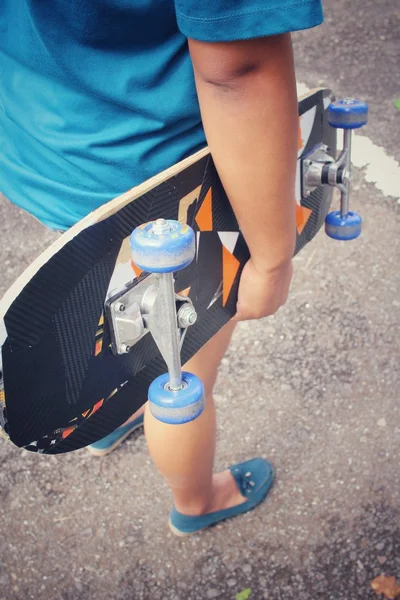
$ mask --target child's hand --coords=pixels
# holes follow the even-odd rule
[[[273,314],[286,302],[293,272],[293,266],[291,260],[272,270],[266,270],[255,266],[251,258],[246,264],[243,270],[240,281],[239,286],[237,308],[237,312],[233,319],[237,321],[262,318]]]

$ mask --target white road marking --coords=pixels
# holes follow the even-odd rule
[[[368,137],[360,133],[356,132],[353,137],[352,158],[352,164],[356,167],[364,170],[364,177],[367,182],[372,183],[386,196],[393,196],[400,205],[400,165],[395,158],[387,154],[384,148],[377,145]],[[297,95],[303,95],[310,91],[308,87],[302,83],[297,83]]]

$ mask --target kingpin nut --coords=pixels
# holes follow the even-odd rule
[[[192,304],[185,303],[178,311],[178,324],[180,328],[186,328],[192,325],[196,322],[197,318],[197,314],[195,309]]]

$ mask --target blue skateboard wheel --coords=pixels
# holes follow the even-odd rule
[[[169,424],[183,424],[196,419],[203,411],[205,406],[204,391],[204,386],[200,379],[196,376],[187,372],[182,372],[182,389],[175,391],[168,389],[169,378],[168,373],[163,374],[155,379],[150,386],[148,393],[149,405],[151,412],[155,418],[162,422]]]
[[[328,108],[328,122],[332,127],[344,129],[356,129],[361,127],[367,123],[368,111],[368,105],[364,102],[349,98],[332,102]]]
[[[349,211],[346,217],[342,217],[340,211],[334,211],[327,215],[325,222],[325,231],[328,236],[334,239],[346,241],[354,239],[360,235],[362,228],[362,218],[357,212]]]
[[[152,273],[168,273],[180,270],[189,265],[192,261],[195,255],[195,236],[193,230],[187,225],[183,225],[177,221],[160,219],[156,221],[147,223],[136,228],[132,233],[130,237],[130,244],[132,260],[141,270]]]

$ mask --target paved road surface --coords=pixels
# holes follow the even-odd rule
[[[352,202],[365,218],[365,232],[358,242],[346,244],[332,242],[322,234],[298,256],[291,300],[276,316],[259,323],[241,324],[222,366],[217,391],[219,434],[218,469],[256,454],[271,458],[277,467],[277,483],[267,501],[254,512],[192,538],[180,541],[169,533],[166,522],[170,504],[169,494],[149,460],[142,435],[132,437],[110,457],[101,460],[90,457],[85,450],[59,457],[37,457],[4,443],[0,444],[0,558],[0,599],[13,600],[134,600],[233,599],[243,588],[252,588],[251,600],[365,600],[375,598],[368,582],[381,572],[400,578],[400,518],[399,315],[400,206],[394,197],[384,197],[378,187],[365,181],[363,171],[356,171]],[[364,133],[399,161],[400,114],[392,103],[400,95],[399,44],[399,9],[396,0],[325,1],[326,25],[295,36],[298,80],[310,87],[325,83],[339,95],[357,95],[371,103],[371,121]],[[4,200],[0,200],[1,293],[17,275],[55,236]],[[379,168],[377,179],[387,177]]]

